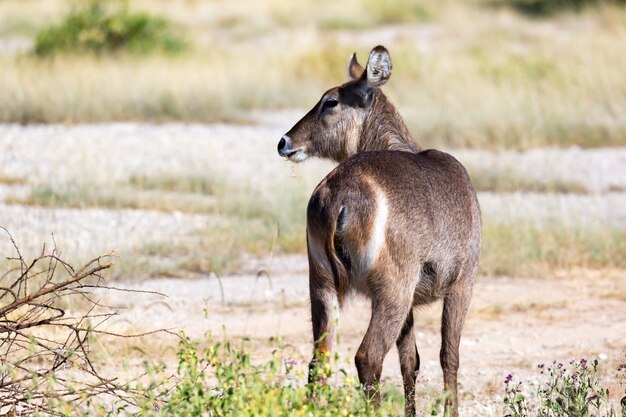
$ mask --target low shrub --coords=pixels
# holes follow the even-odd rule
[[[254,416],[258,417],[273,416],[304,416],[308,417],[327,416],[399,416],[402,405],[402,392],[394,386],[383,391],[381,408],[377,410],[371,405],[355,379],[348,376],[344,370],[339,372],[332,385],[305,385],[304,380],[306,371],[297,355],[290,352],[291,347],[278,338],[271,338],[274,345],[272,358],[263,362],[255,361],[246,347],[235,347],[231,342],[215,342],[210,336],[203,348],[181,333],[178,354],[179,364],[174,384],[167,384],[155,389],[158,384],[152,383],[147,386],[128,387],[129,392],[139,393],[146,401],[139,402],[138,416]],[[324,368],[324,372],[330,373],[329,368]]]
[[[188,48],[188,43],[175,25],[166,19],[143,12],[134,12],[130,10],[128,0],[116,0],[112,1],[98,0],[89,0],[74,8],[59,25],[46,28],[38,33],[35,44],[35,53],[39,56],[48,56],[62,52],[90,52],[98,54],[119,51],[127,51],[131,53],[144,54],[159,51],[170,53],[180,52]]]
[[[611,3],[625,5],[626,1],[622,0],[509,0],[508,2],[511,7],[524,14],[536,17],[548,17],[566,11],[574,11],[578,12],[588,7],[598,6],[604,3]]]
[[[526,390],[522,382],[513,383],[513,377],[510,373],[504,381],[505,385],[504,409],[505,417],[617,417],[614,405],[609,401],[609,390],[600,384],[599,375],[599,363],[598,359],[591,361],[583,359],[570,361],[569,366],[554,361],[549,365],[538,364],[541,376],[537,390],[531,393]],[[626,384],[626,363],[619,366],[617,376],[621,378],[622,385]],[[620,415],[626,415],[626,396],[621,401],[622,410]]]

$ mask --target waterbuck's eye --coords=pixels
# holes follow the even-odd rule
[[[330,98],[326,100],[325,100],[323,104],[323,109],[332,108],[338,105],[339,102],[337,100]]]

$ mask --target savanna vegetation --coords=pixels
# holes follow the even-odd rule
[[[501,150],[574,146],[626,146],[626,57],[623,36],[626,32],[626,12],[620,1],[520,1],[514,0],[425,2],[418,0],[323,2],[302,2],[294,6],[271,0],[261,0],[244,9],[225,1],[117,0],[113,1],[3,0],[0,4],[0,37],[24,41],[23,47],[0,54],[0,121],[19,123],[133,121],[188,121],[249,123],[250,111],[309,107],[326,87],[343,82],[346,59],[355,48],[363,61],[370,44],[388,40],[394,61],[393,80],[384,88],[401,109],[417,141],[427,147],[464,147]],[[189,247],[174,247],[161,241],[147,244],[144,255],[185,254],[172,270],[149,270],[146,275],[184,272],[231,271],[237,268],[238,254],[297,253],[304,252],[304,214],[307,197],[315,182],[309,178],[294,179],[277,199],[270,188],[230,182],[223,173],[132,177],[103,187],[88,183],[39,182],[31,186],[27,178],[1,174],[0,184],[29,187],[28,193],[7,197],[5,202],[46,207],[137,209],[217,215],[224,221],[190,240]],[[526,274],[546,269],[601,266],[623,268],[624,230],[571,229],[555,222],[545,227],[532,223],[495,223],[486,218],[483,272],[490,274]],[[478,192],[505,193],[511,192],[588,194],[592,192],[584,183],[564,180],[536,180],[512,173],[473,168],[470,173]],[[126,271],[140,272],[147,266],[143,261]]]
[[[184,334],[155,329],[132,333],[114,331],[102,325],[116,315],[115,310],[97,301],[103,292],[120,290],[106,283],[106,272],[111,266],[109,254],[97,257],[76,269],[62,258],[57,248],[45,249],[33,259],[24,258],[16,242],[8,234],[16,255],[9,260],[13,268],[0,277],[0,312],[3,318],[1,331],[6,335],[0,349],[0,411],[7,415],[191,416],[195,415],[226,416],[397,416],[402,410],[403,393],[399,387],[390,383],[378,388],[382,391],[381,408],[373,408],[356,380],[345,368],[351,362],[341,363],[336,354],[316,371],[323,372],[330,385],[304,384],[308,362],[298,349],[280,337],[269,338],[270,357],[266,360],[255,359],[255,343],[249,339],[233,340],[208,334],[201,340],[193,340]],[[610,400],[608,387],[600,381],[607,371],[601,370],[599,360],[571,360],[568,365],[554,361],[549,365],[538,364],[539,382],[523,383],[510,374],[504,380],[503,412],[512,417],[588,417],[592,416],[615,417],[626,411],[626,396],[619,407]],[[103,363],[113,360],[120,361],[119,354],[110,352],[111,345],[123,346],[140,338],[159,334],[178,342],[171,358],[144,353],[143,371],[110,378],[102,372]],[[425,415],[439,415],[447,393],[443,393],[419,402]],[[620,389],[626,394],[626,364],[623,359],[615,370]],[[77,310],[84,311],[76,315],[71,313]],[[141,295],[130,290],[133,296]]]
[[[123,2],[91,2],[29,1],[4,0],[0,5],[2,36],[25,39],[26,45],[19,54],[2,55],[0,63],[2,67],[0,120],[24,123],[43,122],[89,122],[119,120],[152,121],[247,121],[247,112],[258,109],[305,108],[328,86],[344,82],[346,59],[355,49],[364,60],[371,44],[389,39],[395,66],[393,81],[385,90],[401,108],[417,140],[423,145],[510,149],[523,149],[541,146],[585,146],[624,145],[624,100],[626,63],[622,38],[626,28],[626,13],[618,2],[592,2],[584,7],[576,2],[541,2],[563,10],[550,19],[534,19],[516,11],[518,2],[454,1],[433,3],[410,0],[379,3],[366,0],[343,2],[301,2],[296,6],[265,0],[243,9],[223,1],[210,2],[190,1],[183,3],[163,0]],[[391,38],[384,24],[396,27]],[[38,10],[46,10],[45,20]]]
[[[0,122],[25,125],[124,122],[156,123],[189,122],[254,125],[260,112],[309,109],[326,88],[344,82],[347,59],[354,50],[363,62],[374,43],[389,46],[395,71],[385,91],[399,107],[417,141],[424,146],[455,150],[470,148],[494,152],[579,147],[583,149],[626,146],[626,14],[623,0],[396,0],[298,1],[261,0],[243,3],[224,0],[0,0]],[[0,267],[0,335],[4,335],[0,347],[0,413],[16,411],[17,398],[24,413],[56,415],[203,415],[208,408],[213,416],[318,416],[397,415],[403,404],[400,385],[384,385],[382,409],[372,410],[350,371],[355,365],[333,358],[330,389],[306,385],[307,359],[286,340],[272,337],[259,355],[255,341],[207,335],[200,339],[168,333],[167,350],[147,359],[153,340],[129,348],[127,335],[108,346],[98,328],[100,306],[90,292],[102,289],[105,278],[136,281],[143,278],[221,276],[240,271],[246,259],[306,253],[305,210],[317,178],[299,172],[279,187],[260,174],[257,182],[230,178],[229,173],[191,167],[184,173],[141,171],[104,181],[82,166],[68,182],[56,179],[56,172],[23,173],[0,168],[0,202],[3,207],[48,210],[136,211],[207,217],[203,225],[180,239],[165,235],[142,242],[113,260],[112,272],[81,275],[110,260],[99,257],[85,269],[74,270],[69,264],[85,261],[77,254],[45,251],[32,262],[12,253]],[[554,216],[549,221],[484,219],[481,276],[541,279],[576,275],[572,271],[626,271],[626,229],[596,222],[573,227]],[[504,386],[487,391],[510,417],[618,416],[621,411],[602,378],[624,380],[624,364],[614,379],[593,359],[541,366],[530,383],[507,377]],[[529,178],[517,172],[470,166],[470,175],[480,195],[606,196],[626,191],[619,185],[599,191],[581,180]],[[477,312],[500,319],[510,310],[519,313],[554,308],[539,302]],[[427,415],[440,415],[446,393],[419,393],[429,399],[420,405]],[[122,369],[115,382],[99,374],[98,367],[114,364]],[[140,371],[120,359],[137,354],[145,359]],[[626,300],[623,288],[605,290],[607,300]],[[45,289],[69,279],[81,278],[48,294]],[[39,289],[44,291],[45,299],[27,298]],[[26,231],[31,220],[26,215],[19,225]]]
[[[176,32],[172,24],[162,17],[156,17],[144,12],[130,12],[128,1],[121,1],[105,2],[97,0],[90,0],[83,3],[77,3],[60,24],[40,30],[35,41],[34,51],[36,55],[43,57],[63,53],[83,53],[88,52],[96,54],[111,53],[123,51],[133,54],[143,54],[158,51],[169,53],[179,52],[185,49],[186,43],[182,36]]]
[[[572,360],[567,364],[554,361],[549,364],[537,364],[537,371],[540,375],[540,381],[535,389],[527,389],[523,381],[516,381],[511,373],[504,380],[506,394],[504,401],[506,415],[513,417],[547,416],[592,416],[615,417],[626,414],[626,396],[622,398],[620,406],[616,406],[609,401],[609,389],[600,382],[600,368],[598,359],[588,360],[583,358],[578,360]],[[614,370],[621,383],[621,389],[626,395],[626,363],[622,363]]]
[[[86,208],[103,207],[113,209],[125,208],[212,214],[220,216],[222,221],[201,232],[184,244],[172,245],[165,240],[146,245],[144,255],[178,258],[174,266],[167,270],[151,268],[139,259],[124,266],[124,274],[185,276],[189,274],[215,272],[220,273],[237,271],[242,251],[259,256],[269,253],[302,253],[306,250],[305,227],[306,204],[313,185],[303,180],[289,182],[286,190],[277,196],[268,188],[256,189],[232,183],[225,179],[210,179],[202,176],[180,177],[173,176],[151,177],[132,176],[126,183],[104,189],[72,184],[34,186],[27,197],[11,199],[9,203],[53,207]],[[481,265],[481,273],[493,275],[532,276],[576,268],[626,268],[626,231],[616,228],[571,228],[555,222],[543,225],[528,221],[504,223],[485,219],[483,229],[484,241]],[[479,180],[476,185],[478,190],[510,192],[515,191],[549,191],[551,187],[560,187],[553,191],[586,192],[581,186],[557,184],[553,185],[528,182],[520,184],[504,176],[498,181],[486,180],[486,188]]]

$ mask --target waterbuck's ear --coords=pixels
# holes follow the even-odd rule
[[[356,57],[356,53],[357,52],[353,53],[350,59],[348,66],[348,74],[350,78],[350,79],[355,80],[359,79],[363,73],[364,69],[358,62]]]
[[[368,59],[366,71],[367,75],[367,84],[370,88],[379,87],[386,83],[391,74],[392,68],[392,64],[390,56],[387,50],[384,46],[379,45],[373,48]]]
[[[391,60],[388,51],[382,46],[376,46],[371,52],[365,69],[356,61],[356,54],[352,55],[348,68],[349,75],[355,82],[350,83],[344,88],[340,88],[340,94],[343,98],[345,103],[350,103],[355,106],[362,107],[366,107],[371,103],[373,96],[373,89],[381,86],[387,81],[390,76],[392,67]]]

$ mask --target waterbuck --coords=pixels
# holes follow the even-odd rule
[[[339,162],[338,166],[322,180],[311,196],[307,211],[307,237],[310,296],[315,353],[310,368],[309,381],[319,380],[318,363],[327,359],[334,339],[335,305],[341,307],[349,293],[359,293],[371,299],[371,317],[368,329],[355,357],[360,382],[377,405],[381,402],[376,388],[379,382],[384,358],[395,341],[398,349],[405,393],[406,415],[415,415],[415,384],[420,362],[413,329],[413,307],[443,299],[440,360],[444,376],[444,389],[452,394],[445,403],[447,412],[458,417],[457,382],[460,337],[478,267],[481,242],[481,215],[475,191],[464,167],[451,155],[435,150],[422,150],[414,141],[398,112],[379,88],[390,78],[392,65],[388,50],[378,45],[371,51],[365,70],[357,61],[354,53],[348,67],[350,81],[325,92],[320,100],[278,143],[278,154],[298,163],[309,157],[327,158]]]

